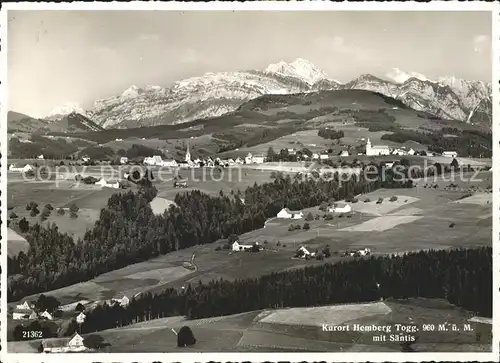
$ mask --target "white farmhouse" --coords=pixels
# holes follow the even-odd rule
[[[84,351],[87,349],[84,344],[83,338],[77,333],[74,333],[72,337],[68,338],[63,338],[47,339],[42,341],[43,353],[55,353],[78,352]]]
[[[297,251],[296,254],[304,258],[309,257],[313,257],[315,256],[315,252],[310,252],[306,247],[302,246],[300,246]]]
[[[329,159],[329,155],[327,154],[321,154],[320,156],[320,160],[327,160]]]
[[[86,316],[82,311],[76,318],[77,325],[78,324],[83,324],[84,320],[85,322]]]
[[[128,162],[128,157],[123,156],[123,157],[120,158],[120,164],[127,164]]]
[[[442,154],[442,156],[447,157],[457,157],[458,155],[459,154],[455,151],[444,151]]]
[[[175,160],[171,159],[173,160],[164,160],[161,165],[164,167],[178,167],[179,165],[176,160]]]
[[[352,207],[347,203],[343,203],[339,202],[340,203],[335,203],[333,206],[328,208],[328,212],[334,213],[338,213],[342,214],[351,212],[352,211]]]
[[[368,138],[366,146],[366,155],[369,156],[389,155],[390,155],[390,150],[388,146],[382,145],[376,145],[372,146],[370,139]]]
[[[252,158],[252,162],[256,164],[260,164],[264,163],[265,159],[265,157],[260,155],[258,156],[253,156]]]
[[[11,164],[9,167],[9,171],[16,172],[26,173],[30,171],[33,171],[33,167],[32,166],[28,164],[23,167],[16,167],[16,165],[15,164]]]
[[[116,180],[112,181],[107,181],[103,179],[100,179],[99,181],[95,183],[95,185],[108,188],[119,189],[120,187],[120,183],[117,181]]]
[[[243,245],[238,243],[240,242],[236,241],[232,244],[232,251],[237,251],[250,250],[252,247],[252,245]]]
[[[369,248],[366,248],[359,250],[358,253],[360,256],[367,256],[371,254],[371,250]]]
[[[343,150],[340,154],[341,157],[344,157],[349,156],[349,152],[347,150]]]
[[[22,304],[16,305],[16,309],[23,310],[30,310],[34,308],[34,304],[29,302],[30,301],[26,301]]]
[[[126,296],[121,297],[123,298],[113,298],[111,302],[112,304],[114,303],[118,303],[120,306],[125,307],[130,303],[130,299]]]
[[[287,208],[283,208],[277,215],[277,218],[290,219],[299,219],[303,218],[303,212],[301,211],[291,211]]]
[[[45,319],[48,320],[53,320],[53,316],[46,310],[44,312],[40,314],[40,317]]]
[[[27,309],[16,309],[13,313],[12,318],[13,316],[13,320],[22,320],[29,319],[31,315],[33,312],[33,310]]]
[[[411,148],[408,152],[408,155],[415,155],[416,151],[415,150]]]
[[[319,157],[319,154],[315,153],[312,154],[312,159],[315,160],[319,159],[320,155]]]
[[[38,159],[43,160],[44,159],[44,155],[42,154],[37,157]]]
[[[251,153],[247,153],[249,154],[245,157],[245,164],[251,164],[253,161],[253,157]]]
[[[397,148],[393,150],[392,155],[398,155],[400,156],[407,155],[407,152],[406,151],[402,149]]]
[[[156,165],[161,166],[163,163],[162,157],[158,155],[156,155],[152,157],[146,157],[143,162],[144,164],[154,166]]]

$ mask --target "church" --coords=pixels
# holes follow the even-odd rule
[[[369,156],[390,155],[390,150],[388,146],[384,145],[373,145],[373,147],[369,138],[368,139],[366,145],[366,155]]]

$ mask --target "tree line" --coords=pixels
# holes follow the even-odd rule
[[[76,241],[69,235],[61,233],[56,225],[43,226],[36,224],[30,227],[26,236],[29,246],[27,253],[20,252],[17,257],[8,257],[8,280],[7,295],[9,301],[16,301],[28,295],[51,290],[89,280],[101,274],[174,251],[196,245],[211,243],[233,234],[240,234],[264,227],[265,220],[275,216],[284,206],[294,210],[316,206],[331,199],[340,200],[352,195],[367,193],[382,187],[412,187],[411,182],[393,179],[385,181],[378,179],[365,180],[363,174],[349,179],[341,179],[338,173],[327,179],[301,178],[277,173],[271,182],[250,186],[242,193],[238,191],[228,195],[221,192],[218,196],[210,196],[198,190],[177,194],[173,205],[161,215],[154,215],[149,203],[156,195],[156,189],[150,180],[145,179],[141,182],[137,194],[130,191],[112,195],[92,228]]]

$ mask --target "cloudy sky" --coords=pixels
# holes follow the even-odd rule
[[[393,68],[423,74],[432,79],[442,76],[452,76],[491,82],[491,16],[489,12],[251,12],[206,12],[52,11],[8,11],[8,73],[9,109],[37,117],[44,117],[55,107],[70,102],[76,102],[88,109],[96,99],[109,97],[120,93],[130,86],[158,85],[167,87],[177,80],[210,72],[252,69],[262,69],[281,60],[290,62],[299,57],[309,60],[323,70],[333,79],[346,82],[366,72],[379,76],[394,74]]]

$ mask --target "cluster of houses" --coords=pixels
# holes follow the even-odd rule
[[[54,316],[46,310],[42,312],[37,312],[35,308],[35,304],[29,301],[25,301],[24,303],[17,305],[15,309],[12,314],[13,320],[54,320]],[[76,323],[81,324],[86,320],[86,315],[81,311],[80,314],[76,316]]]
[[[35,304],[26,300],[23,304],[17,305],[15,309],[12,314],[13,320],[38,320],[42,319],[47,320],[52,320],[54,319],[53,315],[46,310],[40,313],[35,310]]]
[[[352,212],[352,208],[350,204],[342,202],[337,202],[330,205],[326,210],[331,213],[344,214]],[[288,208],[284,208],[277,214],[277,218],[284,219],[300,219],[304,218],[304,213],[301,211],[292,211]]]
[[[371,254],[371,250],[368,248],[363,248],[365,249],[353,250],[352,250],[344,252],[343,256],[357,257],[368,256]]]

